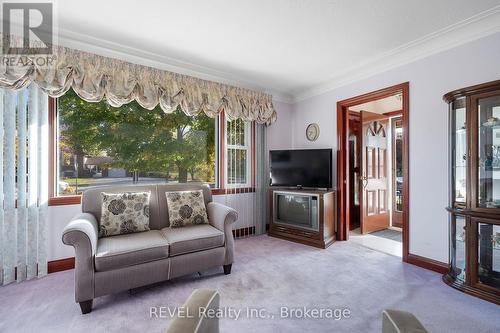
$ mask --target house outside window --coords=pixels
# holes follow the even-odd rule
[[[210,118],[203,113],[193,117],[185,115],[179,107],[175,112],[167,114],[158,107],[152,110],[143,109],[136,101],[117,107],[112,107],[105,100],[95,103],[87,102],[81,99],[73,90],[69,90],[66,94],[57,99],[52,99],[49,107],[53,156],[50,160],[50,170],[54,170],[50,181],[49,204],[53,205],[76,204],[80,202],[79,196],[87,189],[100,186],[113,185],[150,184],[198,182],[207,183],[214,189],[213,193],[226,193],[224,189],[240,189],[251,190],[252,182],[252,133],[253,123],[240,120],[226,120],[223,113],[217,118]]]
[[[179,109],[167,115],[158,107],[152,110],[144,109],[135,101],[117,108],[111,106],[105,101],[94,103],[83,101],[71,89],[68,93],[58,99],[57,116],[57,183],[55,191],[57,196],[77,195],[92,187],[110,185],[204,182],[216,188],[215,173],[215,120],[203,114],[192,117],[186,115]]]

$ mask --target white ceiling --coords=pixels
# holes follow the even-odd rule
[[[271,92],[285,100],[298,100],[346,83],[350,80],[435,52],[440,48],[453,46],[500,30],[500,0],[320,0],[185,0],[179,1],[59,0],[57,4],[59,33],[59,43],[70,47],[83,48],[105,55],[112,55],[148,65],[153,65],[185,73]]]

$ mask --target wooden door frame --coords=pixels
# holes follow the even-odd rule
[[[400,93],[402,94],[403,148],[403,219],[403,249],[402,258],[404,262],[408,262],[409,248],[409,143],[409,82],[405,82],[397,85],[392,86],[347,99],[337,102],[337,141],[338,145],[337,154],[337,180],[338,202],[338,234],[337,238],[340,240],[348,240],[349,236],[349,223],[350,219],[349,204],[349,186],[348,182],[349,166],[349,145],[348,136],[349,132],[348,125],[348,108],[357,105],[369,102],[394,95]]]

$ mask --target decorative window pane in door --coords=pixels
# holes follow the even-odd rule
[[[479,99],[477,103],[478,115],[478,172],[478,206],[484,208],[500,208],[500,95]]]
[[[380,148],[378,150],[379,165],[378,163],[378,172],[379,178],[385,178],[386,176],[386,149]]]
[[[387,200],[387,191],[385,190],[379,190],[379,214],[382,214],[386,212]]]
[[[371,191],[366,191],[366,206],[367,204],[366,211],[368,216],[373,215],[377,213],[376,210],[377,204],[376,206],[377,195],[377,191],[375,190],[369,190]]]
[[[375,176],[375,160],[375,148],[371,147],[366,147],[366,174],[367,178],[374,178]]]
[[[500,288],[500,226],[491,224],[479,223],[478,226],[478,269],[477,273],[479,282],[495,288]]]

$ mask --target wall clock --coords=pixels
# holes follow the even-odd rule
[[[309,141],[314,141],[318,139],[320,133],[320,129],[318,124],[316,123],[312,123],[308,125],[306,129],[306,136]]]

